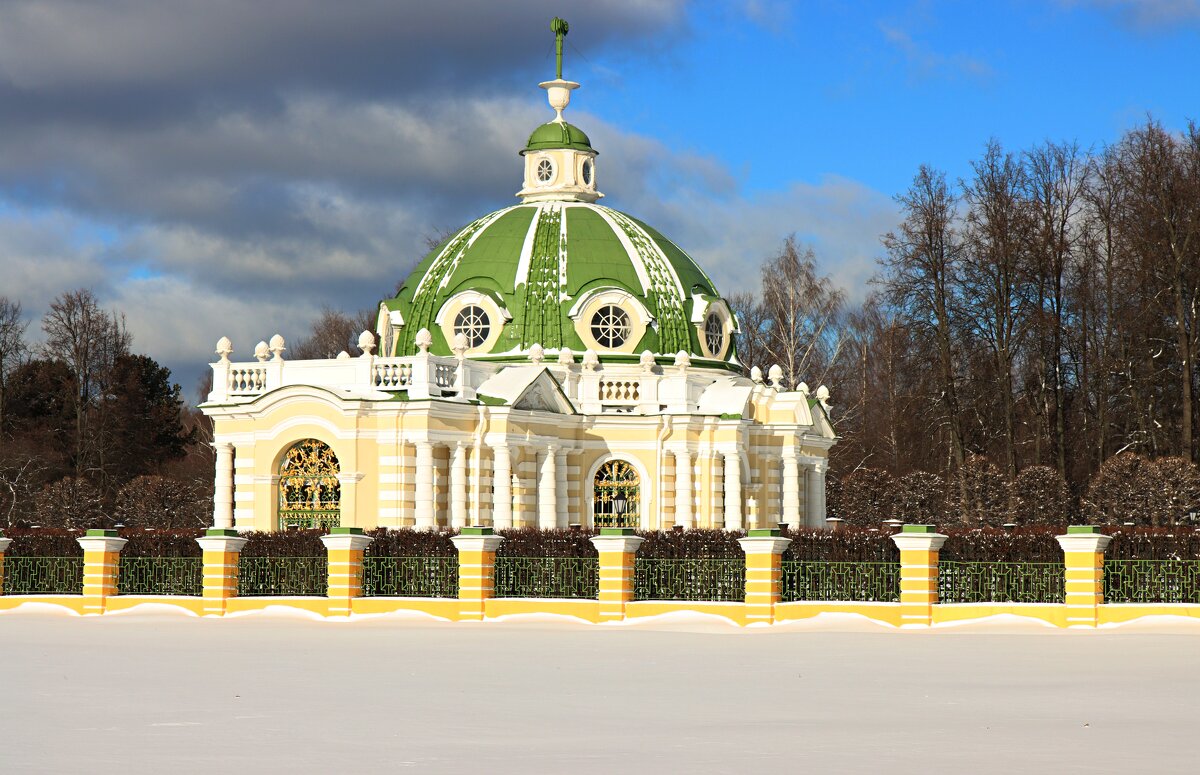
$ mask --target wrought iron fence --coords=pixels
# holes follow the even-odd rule
[[[1108,603],[1200,603],[1200,560],[1111,560],[1104,563],[1104,601]]]
[[[596,598],[598,594],[599,563],[597,558],[561,557],[496,557],[494,569],[494,596],[498,598]]]
[[[200,595],[202,591],[203,565],[202,559],[197,557],[124,557],[120,560],[118,584],[119,595]]]
[[[368,556],[363,559],[362,595],[367,596],[455,597],[458,593],[458,557],[394,557]]]
[[[1060,603],[1064,601],[1065,587],[1064,566],[1060,563],[993,562],[974,562],[944,561],[939,564],[938,583],[939,603],[979,603],[984,602],[1027,603]]]
[[[45,594],[82,594],[83,561],[82,557],[65,557],[33,556],[31,557],[9,557],[4,559],[4,593],[12,595]]]
[[[743,559],[642,559],[638,558],[635,567],[635,599],[640,600],[740,601],[745,599],[745,563]]]
[[[899,598],[900,567],[898,563],[843,561],[838,562],[816,561],[786,561],[782,562],[781,597],[782,602],[807,601],[860,601],[897,602]]]
[[[238,592],[239,596],[269,596],[296,595],[323,596],[327,594],[327,556],[275,557],[241,557],[240,559]]]

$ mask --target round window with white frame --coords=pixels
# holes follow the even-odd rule
[[[554,177],[554,166],[552,161],[547,158],[543,158],[538,161],[535,174],[538,182],[544,185],[550,183]]]
[[[710,312],[705,319],[704,334],[706,347],[710,355],[714,357],[719,357],[724,348],[725,342],[725,326],[723,317],[718,312]]]
[[[622,347],[629,338],[631,331],[629,315],[620,307],[615,305],[605,305],[595,312],[590,323],[592,337],[604,348],[615,349]]]
[[[479,347],[485,343],[489,337],[491,330],[491,323],[488,314],[482,307],[472,304],[464,307],[456,314],[453,324],[453,331],[456,336],[461,333],[465,336],[469,347],[473,349]]]

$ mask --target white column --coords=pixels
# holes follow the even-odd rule
[[[569,526],[568,505],[568,486],[567,479],[568,475],[567,456],[567,449],[560,448],[555,451],[556,477],[556,523],[558,528],[565,528]]]
[[[692,467],[691,454],[686,450],[676,450],[674,454],[675,458],[675,517],[674,524],[690,530],[694,526],[692,505],[693,504]]]
[[[434,495],[434,467],[433,444],[427,441],[418,441],[414,443],[416,448],[415,501],[415,528],[420,529],[432,530],[436,528]]]
[[[493,504],[493,525],[496,530],[512,528],[513,524],[512,482],[511,457],[509,447],[504,444],[493,446],[493,470],[492,474],[494,487]]]
[[[557,525],[557,495],[556,448],[552,444],[541,453],[541,464],[539,475],[537,498],[539,527],[543,529],[554,529]]]
[[[454,528],[461,528],[467,526],[467,446],[465,442],[459,441],[451,449],[452,456],[450,478],[450,525]]]
[[[815,469],[816,479],[815,483],[816,517],[820,524],[824,526],[826,519],[826,502],[825,477],[828,467],[828,461],[822,460],[816,464]]]
[[[742,511],[741,490],[741,458],[739,452],[724,452],[723,462],[724,466],[724,526],[726,530],[742,530],[744,525]]]
[[[818,461],[811,464],[806,468],[805,517],[805,525],[810,528],[819,529],[826,527],[825,518],[825,472],[828,464],[823,461]]]
[[[233,494],[234,480],[233,476],[234,448],[232,443],[219,442],[212,444],[216,452],[213,527],[229,529],[234,526],[233,515]]]
[[[795,448],[789,445],[783,448],[782,517],[790,529],[797,529],[801,528],[800,509],[800,477],[798,461]]]

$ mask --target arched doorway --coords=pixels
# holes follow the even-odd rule
[[[641,511],[640,496],[640,480],[636,469],[627,461],[616,459],[603,463],[597,471],[593,483],[593,526],[598,528],[607,527],[639,527]]]
[[[340,501],[339,462],[333,451],[327,444],[315,439],[307,439],[294,444],[285,454],[279,468],[279,501],[278,526],[280,530],[338,527],[340,522]]]

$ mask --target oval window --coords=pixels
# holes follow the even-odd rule
[[[583,161],[582,170],[582,178],[585,185],[592,185],[593,167],[593,163],[590,159]]]
[[[621,347],[629,338],[631,331],[629,316],[623,309],[614,305],[604,305],[593,315],[590,326],[592,336],[603,348],[614,349]]]
[[[709,314],[706,319],[704,329],[705,339],[705,343],[710,355],[714,357],[719,357],[723,348],[725,336],[723,320],[719,314],[714,312]]]
[[[468,305],[459,311],[455,317],[453,325],[453,331],[455,335],[464,334],[470,348],[476,348],[482,346],[490,334],[490,320],[485,310],[476,305]]]
[[[550,182],[554,175],[553,163],[548,159],[543,158],[538,163],[536,171],[536,177],[539,182],[544,184]]]

